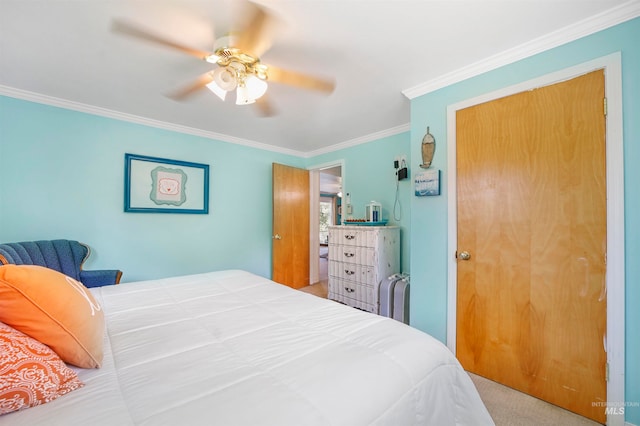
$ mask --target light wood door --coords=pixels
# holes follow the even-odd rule
[[[604,350],[606,323],[605,261],[606,257],[606,214],[604,72],[597,71],[567,81],[460,110],[456,115],[458,240],[457,251],[457,355],[465,369],[598,421],[605,422],[604,408],[592,403],[606,400],[606,354]],[[463,250],[471,256],[462,261]]]
[[[309,248],[310,230],[309,226],[310,206],[309,171],[275,163],[274,162],[272,167],[273,193],[272,275],[274,281],[296,288],[300,288],[309,285]]]

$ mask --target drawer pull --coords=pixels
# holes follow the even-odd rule
[[[355,235],[345,235],[345,238],[349,240],[351,240],[355,238]]]
[[[345,273],[348,275],[352,275],[355,274],[355,271],[345,269]]]
[[[349,293],[353,293],[355,290],[351,288],[347,287],[343,288]]]
[[[356,255],[353,253],[344,252],[344,255],[347,257],[353,257]]]

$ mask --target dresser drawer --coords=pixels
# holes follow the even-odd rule
[[[375,249],[368,247],[364,247],[341,245],[329,245],[329,259],[337,261],[359,264],[369,266],[374,266],[376,263]]]
[[[374,268],[370,266],[352,263],[333,261],[329,262],[328,272],[329,276],[335,277],[342,280],[352,281],[371,285],[375,284],[376,276]]]
[[[374,287],[368,285],[331,278],[329,280],[329,293],[328,298],[369,312],[377,313],[378,309],[377,303],[378,303],[374,293]]]
[[[330,244],[353,246],[370,247],[374,247],[377,237],[377,231],[359,227],[338,227],[329,229],[329,238]]]
[[[374,287],[366,284],[343,280],[336,279],[334,280],[330,280],[335,293],[340,294],[345,297],[354,299],[370,305],[377,304],[377,299],[374,294]]]

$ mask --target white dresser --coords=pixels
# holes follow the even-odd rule
[[[328,298],[369,312],[378,313],[378,287],[381,281],[391,275],[400,272],[400,227],[392,226],[329,226],[329,239]]]

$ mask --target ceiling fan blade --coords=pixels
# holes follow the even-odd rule
[[[201,59],[208,57],[212,53],[205,51],[188,47],[152,33],[140,27],[121,20],[114,20],[111,27],[112,31],[118,33],[154,43],[163,46],[171,48]]]
[[[178,101],[182,101],[195,93],[203,88],[209,83],[214,80],[210,72],[206,72],[200,76],[190,84],[178,90],[167,95],[170,98]]]
[[[319,91],[328,94],[332,93],[335,88],[335,82],[332,80],[325,79],[294,71],[287,70],[268,65],[267,78],[268,82],[276,82],[306,89]]]
[[[266,94],[261,97],[257,99],[254,105],[256,107],[258,115],[262,117],[270,117],[276,115],[276,110],[271,103],[267,94]]]
[[[271,47],[272,39],[272,32],[274,28],[275,18],[260,7],[250,3],[246,7],[250,10],[244,14],[251,16],[244,28],[238,33],[236,44],[240,50],[257,58],[259,57]]]

